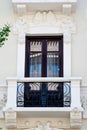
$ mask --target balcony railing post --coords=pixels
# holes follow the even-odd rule
[[[8,89],[7,100],[6,109],[11,108],[15,108],[16,106],[16,93],[17,85],[17,81],[15,80],[7,80],[8,85]]]
[[[74,107],[81,108],[80,95],[80,85],[81,79],[77,79],[75,80],[71,80],[71,107]]]

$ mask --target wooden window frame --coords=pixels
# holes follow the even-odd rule
[[[41,50],[42,54],[42,65],[41,74],[42,72],[41,77],[47,77],[47,57],[46,59],[47,53],[47,44],[46,39],[49,40],[49,39],[52,40],[53,39],[58,40],[59,44],[59,66],[62,66],[60,68],[59,77],[63,77],[63,36],[62,35],[60,36],[26,36],[26,40],[25,51],[25,77],[30,77],[30,69],[27,68],[29,68],[30,60],[29,56],[30,54],[30,46],[29,42],[33,39],[38,39],[42,40],[42,52]],[[45,58],[45,62],[44,60]]]

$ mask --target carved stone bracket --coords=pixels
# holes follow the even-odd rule
[[[11,108],[9,108],[5,113],[5,122],[6,128],[16,128],[16,112]]]
[[[72,111],[70,113],[70,122],[71,128],[80,128],[82,124],[82,112],[77,108],[76,108],[72,109]]]
[[[63,4],[62,9],[63,7],[63,13],[69,15],[71,14],[72,6],[71,4]]]
[[[23,16],[26,12],[26,4],[18,4],[16,5],[17,7],[17,13],[21,16]]]

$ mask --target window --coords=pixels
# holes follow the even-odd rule
[[[38,37],[34,36],[30,37],[32,36],[27,36],[26,39],[26,45],[25,58],[26,56],[25,61],[25,77],[63,77],[63,36],[42,36]]]
[[[33,37],[27,36],[26,38],[25,63],[25,77],[63,77],[63,36],[54,36],[50,37],[44,36],[39,37],[31,36]],[[35,83],[30,82],[28,83],[24,83],[24,107],[61,107],[64,105],[63,102],[63,83],[47,83],[39,82],[38,80],[38,83],[34,82]]]

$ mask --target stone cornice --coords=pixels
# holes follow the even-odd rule
[[[47,10],[45,11],[51,10],[56,11],[54,10],[61,12],[65,14],[69,14],[68,15],[76,11],[76,8],[77,0],[12,0],[13,8],[14,8],[14,12],[18,14],[19,15],[24,15],[24,14],[29,12],[32,11],[36,11],[41,10],[39,11]]]

